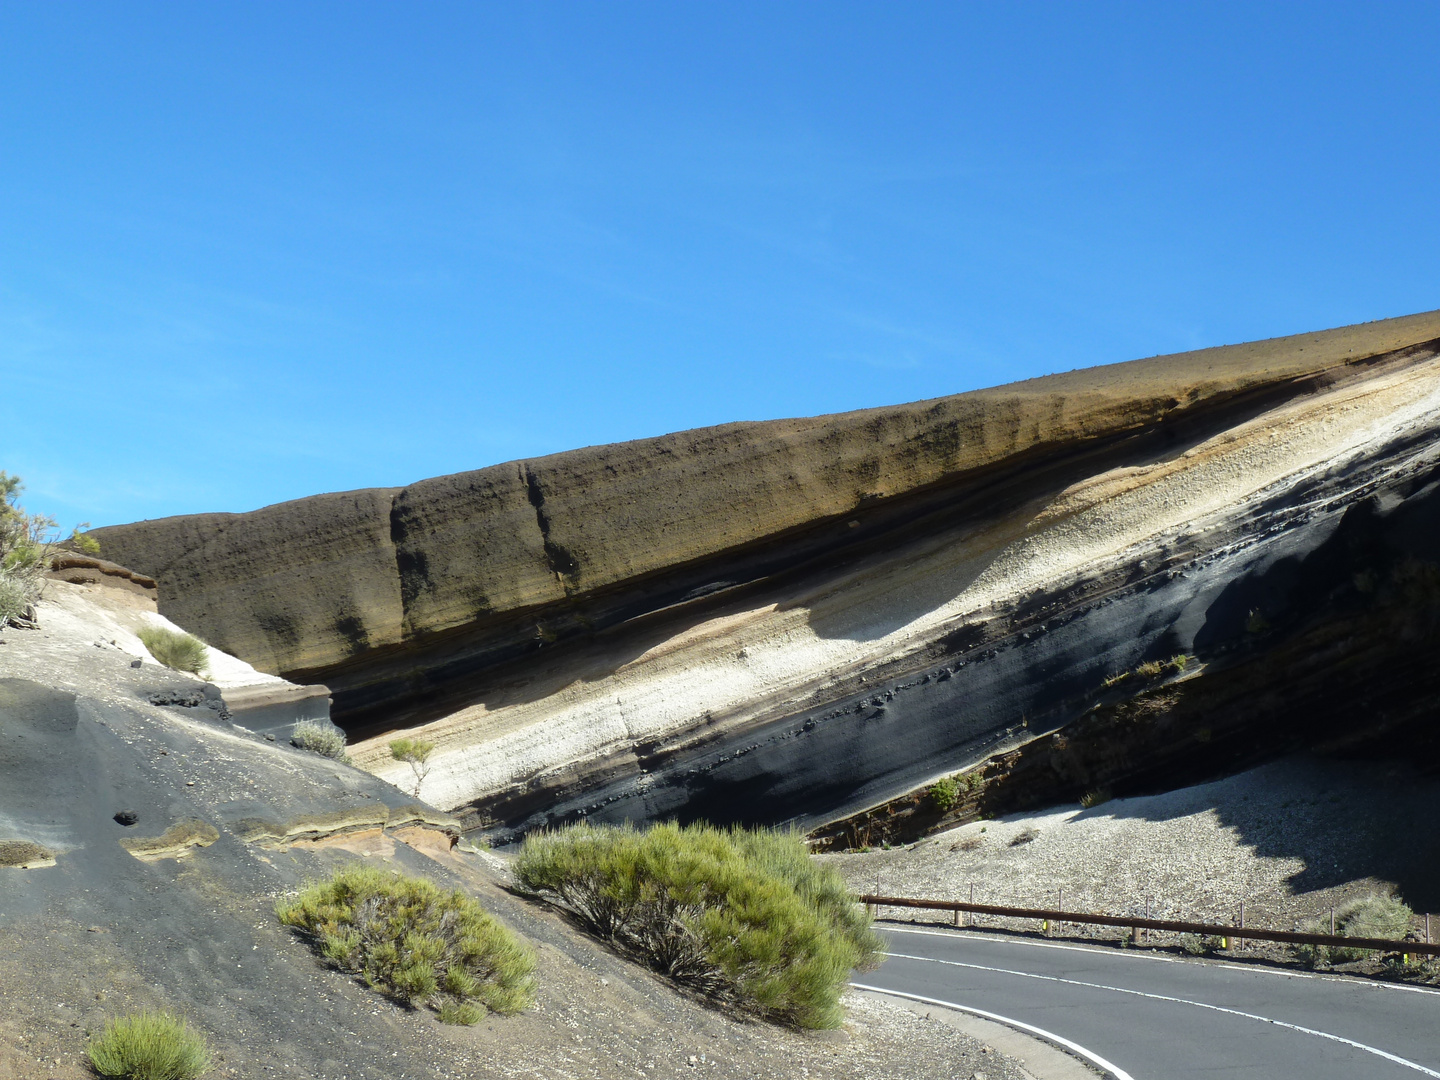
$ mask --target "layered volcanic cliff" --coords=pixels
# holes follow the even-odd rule
[[[1070,797],[1095,785],[1154,785],[1318,742],[1420,733],[1437,697],[1432,656],[1440,535],[1435,479],[1440,442],[1440,312],[1329,331],[1095,368],[916,404],[801,420],[736,424],[495,466],[397,488],[318,496],[243,514],[194,515],[96,530],[106,557],[158,580],[161,613],[263,671],[331,687],[335,719],[363,739],[356,760],[390,777],[383,732],[419,727],[437,746],[424,797],[497,834],[582,814],[605,820],[666,816],[818,824],[884,806],[934,777],[988,760],[1004,766],[1016,800]],[[1164,673],[1120,677],[1180,655]]]

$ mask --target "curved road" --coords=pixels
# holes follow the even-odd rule
[[[1048,942],[1030,942],[975,933],[886,927],[887,959],[879,969],[860,976],[855,985],[963,1009],[1030,1028],[1065,1043],[1119,1080],[1211,1080],[1218,1077],[1260,1080],[1415,1080],[1423,1076],[1440,1078],[1440,992],[1346,978],[1317,976],[1223,963],[1201,963],[1150,954]]]

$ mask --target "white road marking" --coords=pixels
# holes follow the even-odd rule
[[[1372,1046],[1329,1033],[1259,1015],[1202,1002],[1107,985],[1007,969],[913,955],[887,952],[886,956],[1009,975],[1130,995],[1154,1000],[1188,1005],[1273,1025],[1306,1034],[1312,1035],[1353,1047],[1432,1077],[1440,1078],[1439,1072]]]
[[[1131,1075],[1097,1054],[1070,1040],[1035,1026],[991,1012],[953,1002],[852,982],[851,986],[857,989],[870,991],[965,1012],[1024,1031],[1067,1049],[1093,1064],[1115,1080],[1135,1080]]]
[[[1198,961],[1170,956],[1164,956],[1142,951],[1121,951],[1113,946],[1050,942],[994,936],[983,932],[956,930],[937,930],[886,925],[877,928],[884,933],[902,933],[979,942],[987,944],[1012,945],[1098,954],[1125,960],[1137,960],[1177,964],[1190,964]],[[1424,987],[1366,979],[1350,975],[1282,970],[1256,965],[1212,960],[1204,965],[1209,968],[1280,977],[1317,980],[1368,989],[1401,991],[1435,996],[1440,994],[1440,990]]]

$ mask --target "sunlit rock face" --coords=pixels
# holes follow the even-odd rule
[[[399,782],[380,732],[413,727],[436,745],[423,797],[498,835],[581,815],[604,821],[668,816],[813,825],[882,803],[939,775],[1067,730],[1107,702],[1106,678],[1181,652],[1195,657],[1184,679],[1215,685],[1226,669],[1278,657],[1316,627],[1422,591],[1437,557],[1430,483],[1440,449],[1440,312],[1314,334],[1097,368],[918,404],[803,420],[731,425],[508,464],[390,490],[321,496],[246,514],[177,518],[97,530],[108,557],[158,579],[164,614],[261,669],[332,687],[335,717],[362,738],[356,760]],[[1151,775],[1176,733],[1109,763],[1105,783]],[[1360,632],[1328,641],[1339,665],[1355,650],[1409,647]],[[1188,751],[1186,762],[1222,764],[1219,739]],[[1434,694],[1419,674],[1400,697]],[[1428,642],[1423,602],[1410,633]],[[1256,727],[1254,753],[1280,745]]]

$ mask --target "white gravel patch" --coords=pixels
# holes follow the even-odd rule
[[[969,824],[901,849],[825,856],[858,891],[939,899],[969,899],[972,887],[977,903],[1053,908],[1063,892],[1064,909],[1142,915],[1148,899],[1153,917],[1231,923],[1245,902],[1247,925],[1288,929],[1355,894],[1397,892],[1418,911],[1439,906],[1433,823],[1440,808],[1440,783],[1399,766],[1300,758],[1278,762],[1219,781],[1149,797],[1114,800],[1086,811],[1074,803],[1044,812]],[[905,912],[884,908],[884,917],[906,917]],[[939,912],[917,914],[922,919],[943,919]],[[1029,842],[1013,843],[1029,832],[1036,834]]]

